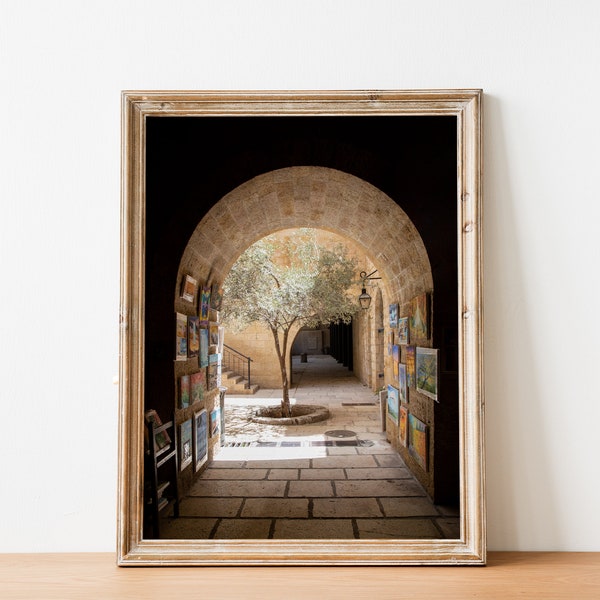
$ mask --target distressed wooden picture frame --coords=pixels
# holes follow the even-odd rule
[[[482,182],[482,90],[418,90],[411,91],[223,92],[167,91],[128,91],[122,93],[122,155],[119,437],[117,563],[121,566],[238,565],[483,565],[486,560],[485,484],[484,467],[484,407],[482,345]],[[148,117],[172,118],[180,116],[252,117],[315,116],[380,116],[454,116],[457,126],[456,224],[458,287],[458,374],[460,501],[460,535],[459,539],[285,540],[195,540],[143,539],[144,412],[146,292],[146,126]]]

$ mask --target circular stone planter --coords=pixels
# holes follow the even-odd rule
[[[326,407],[319,405],[291,405],[292,417],[281,417],[281,406],[276,406],[262,407],[257,409],[251,420],[256,423],[270,425],[303,425],[323,421],[330,417],[330,412]]]

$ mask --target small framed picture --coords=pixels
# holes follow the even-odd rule
[[[409,317],[403,317],[398,319],[398,338],[397,343],[403,345],[409,344]]]
[[[188,317],[184,314],[176,313],[176,330],[175,353],[175,360],[187,360],[188,356],[187,344],[188,336]]]
[[[387,389],[387,409],[388,415],[395,424],[398,424],[399,398],[399,390],[394,386],[388,384]]]
[[[399,398],[402,403],[408,403],[408,395],[407,378],[406,365],[402,363],[398,363],[399,372],[398,376],[399,392]]]
[[[190,375],[182,375],[179,379],[178,408],[187,408],[190,404]]]
[[[416,387],[417,391],[437,401],[438,399],[438,349],[416,347]]]
[[[206,408],[194,413],[194,470],[197,472],[207,460],[208,456],[208,414]]]
[[[220,407],[216,407],[210,414],[210,432],[211,438],[219,434],[220,430],[221,415],[221,411]]]
[[[196,357],[199,355],[200,345],[200,321],[199,317],[195,316],[188,316],[188,357]]]
[[[180,470],[181,472],[190,465],[192,461],[192,420],[189,419],[179,425],[179,448]]]
[[[391,328],[396,328],[398,325],[398,308],[399,308],[397,303],[394,303],[389,305],[389,324]]]
[[[185,275],[182,281],[181,288],[181,298],[187,301],[191,302],[195,301],[196,294],[198,287],[198,281],[189,275]]]
[[[406,407],[401,406],[399,410],[399,440],[401,444],[405,447],[407,446],[408,418],[408,411]]]
[[[206,387],[206,368],[202,368],[201,370],[190,375],[190,388],[191,402],[192,404],[203,400]]]

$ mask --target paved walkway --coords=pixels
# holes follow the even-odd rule
[[[302,364],[297,356],[293,362],[293,386],[289,394],[295,403],[327,405],[331,418],[321,423],[301,426],[269,426],[252,423],[246,417],[259,406],[276,403],[281,390],[259,390],[256,396],[226,396],[226,426],[225,445],[182,501],[179,519],[170,519],[164,529],[164,537],[207,539],[292,539],[457,538],[459,534],[458,510],[433,505],[420,485],[388,442],[382,429],[378,397],[331,357],[315,355]]]

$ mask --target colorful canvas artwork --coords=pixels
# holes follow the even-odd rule
[[[176,313],[176,339],[175,356],[176,360],[187,360],[188,356],[187,351],[187,339],[188,331],[187,316],[180,313]]]
[[[199,336],[200,326],[200,322],[199,317],[195,316],[188,316],[188,357],[195,357],[199,355],[200,341]]]
[[[428,426],[418,419],[413,415],[409,413],[408,416],[408,444],[409,452],[422,469],[426,471],[428,470],[428,454],[427,450],[428,442]]]
[[[219,407],[210,412],[210,433],[211,437],[218,435],[220,431],[221,411]]]
[[[408,418],[408,411],[405,407],[401,406],[399,410],[399,441],[405,448],[407,445]]]
[[[211,291],[211,286],[203,285],[201,290],[200,299],[199,314],[202,326],[208,326],[209,314]]]
[[[219,347],[219,327],[218,323],[210,322],[209,327],[209,345]]]
[[[405,351],[406,377],[407,375],[407,386],[410,388],[414,388],[416,384],[415,358],[416,352],[416,346],[406,346]]]
[[[156,411],[154,409],[150,409],[145,412],[145,418],[146,422],[152,426],[152,422],[157,428],[162,426],[162,422]],[[155,438],[159,450],[163,448],[171,443],[171,439],[166,430],[157,434]]]
[[[392,358],[393,370],[394,378],[397,379],[398,377],[398,365],[400,358],[400,347],[397,345],[393,345],[392,352]]]
[[[418,341],[424,341],[429,339],[430,304],[430,295],[425,293],[415,297],[411,301],[411,313],[409,321],[409,330],[410,340],[414,343]]]
[[[203,400],[206,387],[206,369],[204,368],[199,371],[190,375],[190,388],[191,402],[192,404],[199,401]]]
[[[209,330],[201,327],[200,332],[199,366],[201,368],[207,367],[209,363]]]
[[[210,308],[217,310],[221,310],[221,308],[223,297],[223,289],[221,285],[217,283],[213,283],[211,289]]]
[[[399,390],[395,387],[388,384],[387,389],[387,411],[388,415],[394,423],[398,424],[399,398]]]
[[[406,365],[402,363],[399,363],[399,373],[398,377],[399,391],[399,398],[402,403],[408,403],[408,395],[407,378]]]
[[[181,298],[185,300],[190,302],[194,302],[198,285],[198,281],[194,278],[187,274],[182,280],[181,293]]]
[[[392,331],[388,332],[388,343],[387,341],[388,355],[392,356],[393,352],[394,338],[394,333],[395,332]]]
[[[187,466],[191,464],[193,456],[192,453],[192,420],[189,419],[179,425],[179,456],[180,470],[183,471]]]
[[[208,456],[208,414],[206,409],[202,409],[194,414],[194,469],[196,473],[207,460]]]
[[[416,347],[416,389],[421,393],[435,400],[438,400],[438,349]]]
[[[207,390],[215,390],[218,386],[218,367],[219,367],[218,363],[214,362],[209,364],[208,368],[207,377]]]
[[[398,336],[397,343],[400,344],[405,345],[409,343],[409,317],[403,317],[398,319]]]
[[[395,303],[389,305],[389,323],[390,327],[395,328],[398,326],[398,305],[399,304]]]
[[[187,408],[190,404],[190,375],[184,375],[179,378],[178,408]]]

